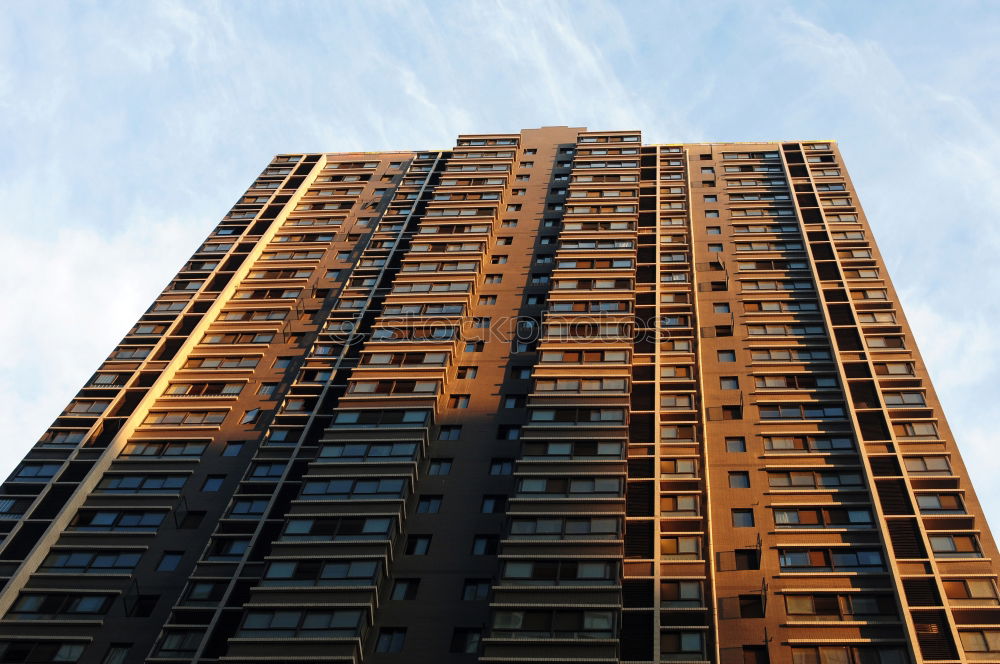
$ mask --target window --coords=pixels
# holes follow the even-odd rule
[[[471,555],[493,555],[497,553],[498,547],[498,537],[491,535],[476,535],[473,540]]]
[[[247,410],[241,420],[241,424],[252,424],[256,423],[261,414],[261,409],[257,408]]]
[[[765,420],[782,419],[837,419],[842,418],[846,415],[842,406],[818,403],[820,404],[798,404],[764,405],[759,406],[760,417]]]
[[[51,662],[77,662],[84,651],[85,644],[79,643],[65,643],[42,641],[0,640],[0,661],[16,664],[47,664]]]
[[[463,586],[462,599],[466,601],[482,601],[489,599],[491,584],[488,579],[466,579]]]
[[[514,463],[512,459],[493,459],[490,465],[489,474],[495,476],[512,475]]]
[[[490,263],[495,265],[500,264],[506,264],[508,260],[508,255],[496,255],[491,258]]]
[[[572,585],[593,584],[605,585],[612,581],[617,566],[607,561],[526,561],[505,561],[503,568],[503,578],[520,581],[529,581],[537,585],[553,585],[568,584]]]
[[[481,508],[481,513],[487,514],[498,513],[504,513],[506,505],[506,495],[487,495],[483,497]]]
[[[222,411],[153,411],[145,419],[142,425],[165,426],[214,426],[222,423],[227,413]]]
[[[473,366],[459,366],[457,372],[456,379],[474,379],[477,374],[477,367]]]
[[[431,535],[412,535],[407,538],[405,551],[407,555],[427,555],[431,541]]]
[[[893,424],[892,427],[898,437],[905,438],[928,438],[932,439],[938,437],[937,426],[932,422],[906,422],[898,424]]]
[[[661,537],[661,550],[664,559],[671,560],[697,560],[701,559],[701,538],[698,536],[677,536],[673,537]]]
[[[302,560],[304,561],[272,561],[268,565],[262,584],[272,586],[371,586],[377,583],[381,564],[373,560],[331,561]]]
[[[267,498],[242,498],[235,501],[227,516],[232,519],[256,519],[262,517],[267,510]]]
[[[449,475],[452,465],[452,459],[445,459],[439,458],[437,459],[431,459],[428,468],[428,475]]]
[[[308,638],[347,638],[360,636],[363,617],[363,612],[359,609],[319,609],[303,610],[291,609],[269,610],[248,610],[242,626],[236,633],[237,637],[254,639],[291,637]]]
[[[718,350],[717,353],[717,358],[719,362],[736,362],[736,355],[735,350]]]
[[[713,313],[731,313],[730,305],[727,303],[713,303]]]
[[[163,553],[157,567],[157,571],[175,571],[177,568],[183,557],[183,552],[168,552]]]
[[[986,658],[993,659],[1000,651],[1000,629],[990,629],[986,630],[960,631],[960,637],[964,650],[969,653],[987,653]],[[972,657],[979,660],[985,657],[978,654]]]
[[[212,475],[206,478],[202,486],[202,492],[218,492],[221,488],[225,478],[225,476]]]
[[[381,628],[376,644],[375,651],[381,653],[390,653],[401,652],[404,646],[406,633],[406,628]]]
[[[112,603],[112,596],[107,595],[28,592],[22,592],[11,607],[7,617],[22,620],[47,619],[91,619],[107,613]]]
[[[735,565],[735,570],[756,570],[760,568],[760,558],[758,549],[737,549],[734,551]]]
[[[714,168],[712,167],[702,167],[700,172],[703,174],[714,174],[715,172]]]
[[[391,592],[390,599],[395,600],[415,600],[419,585],[419,579],[397,579],[394,584]]]
[[[59,550],[47,555],[40,567],[39,571],[52,574],[131,574],[142,556],[140,552],[102,550],[98,551],[72,550]]]
[[[473,628],[456,628],[453,633],[450,646],[450,652],[457,653],[475,654],[478,652],[481,635],[481,630]]]
[[[491,284],[497,284],[502,282],[503,274],[487,274],[484,283]]]
[[[394,477],[363,477],[353,478],[349,477],[337,478],[320,477],[307,479],[302,486],[300,498],[306,500],[379,500],[404,497],[406,493],[406,483],[402,478]]]
[[[88,532],[156,532],[166,516],[166,512],[155,511],[123,510],[108,509],[104,510],[88,510],[79,511],[70,523],[68,530]]]
[[[949,534],[943,535],[934,534],[929,536],[930,544],[936,558],[978,558],[982,557],[976,537],[972,535],[953,535]]]
[[[923,457],[908,457],[904,458],[904,465],[908,473],[912,475],[925,476],[932,476],[934,475],[947,476],[952,474],[948,458],[944,456],[925,456]]]
[[[784,600],[786,613],[792,621],[843,621],[882,619],[894,619],[898,617],[894,601],[891,595],[885,594],[854,593],[848,594],[817,593],[813,594],[786,594]]]
[[[744,437],[727,437],[725,440],[726,448],[727,452],[734,453],[739,453],[746,452],[746,442]]]
[[[438,439],[443,441],[448,440],[457,440],[460,438],[462,429],[461,425],[445,425],[440,428]]]
[[[502,425],[497,428],[496,436],[498,440],[516,440],[520,439],[521,431],[521,427],[516,425]]]
[[[706,233],[710,235],[717,235],[721,234],[721,227],[715,226],[710,226],[706,228]]]
[[[454,395],[449,398],[448,407],[451,408],[464,409],[468,408],[470,400],[470,395],[465,394],[463,395]]]
[[[109,647],[102,660],[101,664],[126,664],[126,660],[131,644],[114,644]]]
[[[750,483],[749,472],[745,471],[730,471],[728,475],[729,479],[729,488],[750,488]]]
[[[833,528],[862,527],[870,527],[873,521],[872,512],[868,509],[848,509],[834,507],[830,508],[797,508],[785,509],[775,508],[774,517],[776,528],[794,528],[798,527],[813,528],[829,527]]]
[[[417,513],[432,514],[439,512],[442,499],[438,494],[419,497],[417,504]]]
[[[739,390],[739,384],[738,377],[728,376],[720,377],[720,388],[724,390]]]
[[[153,474],[143,475],[135,475],[113,474],[108,473],[97,485],[96,491],[102,493],[146,493],[175,492],[180,490],[186,482],[186,476],[180,475]]]
[[[973,605],[1000,606],[1000,597],[992,580],[987,578],[971,579],[952,579],[944,580],[944,588],[950,604],[954,606]]]
[[[795,664],[907,664],[911,661],[904,648],[897,646],[840,646],[800,647],[796,646],[791,648],[791,661]]]
[[[751,595],[740,595],[738,599],[739,601],[739,612],[741,618],[764,618],[764,608],[761,595],[757,594]]]
[[[732,509],[732,525],[735,527],[754,527],[755,523],[752,509]]]
[[[779,564],[783,572],[814,572],[818,571],[827,572],[833,571],[840,572],[871,572],[880,573],[886,568],[880,551],[872,549],[841,548],[829,549],[818,548],[816,549],[779,549]]]

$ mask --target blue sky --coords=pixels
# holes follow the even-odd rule
[[[6,423],[0,474],[13,467],[274,152],[448,148],[458,133],[509,131],[545,125],[587,126],[593,129],[642,128],[646,142],[829,138],[838,139],[975,483],[994,524],[1000,524],[1000,458],[994,443],[1000,393],[1000,350],[993,331],[1000,328],[1000,223],[1000,89],[1000,2],[638,2],[501,2],[482,0],[414,2],[34,2],[14,0],[0,14],[0,195],[1,213],[0,421]]]

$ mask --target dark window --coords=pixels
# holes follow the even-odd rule
[[[101,664],[125,664],[127,656],[132,644],[112,644],[108,649],[104,657],[101,661]]]
[[[490,467],[489,475],[511,475],[513,471],[513,459],[492,459]]]
[[[764,609],[762,599],[759,594],[751,595],[739,595],[740,618],[760,618],[764,617]]]
[[[455,628],[451,642],[450,652],[457,653],[475,654],[478,653],[481,630],[472,628]]]
[[[487,495],[483,497],[481,508],[481,512],[486,514],[493,513],[504,513],[505,511],[507,495]]]
[[[750,488],[750,482],[749,473],[746,471],[729,471],[729,484],[730,488]]]
[[[375,650],[380,653],[392,653],[402,651],[405,642],[406,628],[382,628],[379,633]]]
[[[752,509],[732,509],[732,525],[735,527],[754,527],[754,517]]]
[[[473,538],[472,555],[496,555],[498,548],[498,537],[491,535],[478,535]]]
[[[756,549],[738,549],[734,552],[735,556],[735,564],[736,570],[755,570],[759,569],[759,551]]]
[[[206,479],[202,487],[202,492],[218,492],[221,488],[225,478],[225,476],[208,476]]]
[[[488,599],[490,592],[491,582],[486,579],[466,579],[463,588],[462,599],[469,601],[480,601]]]
[[[390,598],[394,600],[411,600],[416,599],[419,583],[419,579],[399,579],[394,582]]]
[[[172,571],[176,570],[183,556],[183,552],[164,552],[158,564],[157,571]]]
[[[149,617],[152,613],[159,599],[159,595],[140,595],[132,600],[126,599],[125,603],[128,615],[134,617]]]
[[[417,504],[417,513],[433,514],[439,512],[442,499],[441,495],[429,495],[420,497]]]
[[[427,555],[431,541],[431,536],[427,535],[412,535],[408,537],[406,544],[406,554],[411,555]]]
[[[428,469],[428,475],[449,475],[452,465],[452,460],[450,459],[436,458],[438,459],[431,459]]]
[[[744,437],[728,437],[725,439],[727,452],[737,453],[742,452],[746,452],[746,442]]]

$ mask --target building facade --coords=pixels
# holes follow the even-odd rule
[[[512,134],[464,135],[447,151],[280,155],[272,160],[5,482],[0,507],[0,662],[161,663],[577,663],[864,664],[1000,662],[1000,603],[997,550],[835,142],[827,141],[644,145],[638,132],[549,127]]]

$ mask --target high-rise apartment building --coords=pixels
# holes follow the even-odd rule
[[[550,127],[513,134],[465,135],[448,151],[280,155],[271,161],[2,486],[0,560],[0,662],[161,663],[564,663],[870,664],[1000,662],[998,553],[836,145],[828,141],[643,145],[639,132]]]

